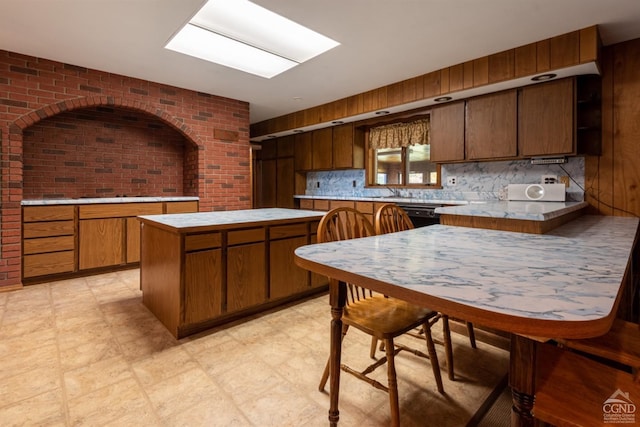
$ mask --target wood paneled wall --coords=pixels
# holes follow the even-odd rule
[[[592,212],[608,215],[631,216],[640,216],[640,71],[640,38],[603,48],[601,61],[603,82],[602,123],[602,155],[598,157],[587,157],[585,167],[586,200],[590,203]]]
[[[463,90],[532,75],[571,66],[597,61],[600,47],[598,28],[594,26],[580,30],[455,65],[325,104],[264,121],[251,125],[250,137],[256,137],[340,119],[399,105],[448,94]]]

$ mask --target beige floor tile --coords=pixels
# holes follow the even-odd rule
[[[30,286],[20,291],[0,294],[0,425],[87,426],[190,426],[297,426],[310,427],[327,425],[328,393],[318,391],[318,384],[328,356],[330,311],[326,295],[181,339],[177,341],[142,303],[138,269],[119,272]],[[439,427],[462,427],[508,370],[508,353],[480,342],[477,350],[470,349],[467,338],[453,334],[457,381],[447,380],[442,346],[437,347],[446,396],[437,393],[430,362],[401,353],[397,358],[397,366],[403,427],[424,426],[426,421]],[[340,399],[341,426],[386,426],[389,422],[388,395],[343,372]],[[344,344],[343,361],[362,368],[369,363],[370,337],[356,330],[350,330]],[[384,366],[373,375],[382,382],[387,382]],[[434,337],[442,337],[439,324],[433,327]],[[425,344],[415,340],[410,342],[419,347]]]
[[[42,366],[5,378],[2,381],[3,386],[0,390],[0,400],[1,404],[10,404],[17,403],[25,399],[28,399],[46,392],[60,390],[60,375],[57,369],[45,366]]]
[[[158,352],[144,359],[133,363],[133,370],[141,383],[145,387],[151,386],[183,372],[200,368],[200,367],[185,350],[177,346],[161,352]]]
[[[70,426],[98,426],[111,424],[118,425],[117,421],[126,417],[131,419],[147,417],[153,415],[153,410],[146,397],[136,380],[132,379],[127,379],[68,401]]]
[[[123,354],[121,349],[115,338],[109,338],[102,340],[95,340],[70,348],[60,350],[60,358],[61,368],[63,372],[69,371],[95,363],[103,360],[112,358]]]
[[[212,399],[222,392],[218,386],[199,368],[195,368],[172,377],[158,383],[152,385],[146,388],[147,393],[156,411],[160,418],[167,418],[177,413],[185,410],[200,403],[208,398]]]
[[[126,380],[132,379],[133,377],[129,364],[122,356],[116,356],[111,358],[101,360],[90,365],[84,366],[64,373],[64,384],[67,397],[71,399],[93,392],[101,388]]]
[[[66,414],[64,408],[62,392],[58,389],[40,394],[11,405],[0,407],[0,423],[3,427],[24,426],[45,426],[50,427],[67,425],[66,420]]]

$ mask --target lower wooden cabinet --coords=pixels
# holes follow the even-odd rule
[[[266,263],[265,254],[265,242],[256,243],[231,247],[228,248],[227,263],[227,311],[231,312],[240,310],[266,302],[266,280],[265,267]]]
[[[223,281],[221,272],[224,271],[222,267],[223,258],[222,255],[222,250],[218,248],[190,253],[185,254],[185,299],[184,322],[188,324],[204,321],[213,317],[218,316],[222,313],[222,285]]]
[[[304,234],[303,236],[284,239],[270,242],[270,299],[277,299],[292,295],[309,289],[309,271],[302,269],[295,264],[294,257],[294,253],[295,249],[308,243],[308,237]]]
[[[124,243],[125,239],[125,220],[122,218],[112,218],[110,219],[98,219],[80,220],[79,229],[79,270],[104,267],[120,265],[125,263]]]
[[[157,202],[27,206],[22,207],[22,278],[31,282],[47,280],[51,275],[82,275],[84,271],[98,268],[119,267],[137,263],[140,259],[140,223],[136,216],[169,213],[198,212],[198,201],[169,201]]]

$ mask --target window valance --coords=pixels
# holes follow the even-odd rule
[[[430,125],[429,119],[427,118],[407,123],[398,123],[371,128],[369,131],[369,147],[373,149],[386,148],[398,148],[417,145],[429,144],[430,139],[429,135]]]

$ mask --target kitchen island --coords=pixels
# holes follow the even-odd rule
[[[141,247],[140,278],[144,304],[177,339],[199,331],[326,290],[327,277],[310,273],[294,264],[294,249],[315,242],[316,228],[324,213],[295,209],[252,209],[231,211],[165,215],[141,215]]]
[[[439,225],[377,236],[302,247],[296,250],[296,262],[303,267],[330,277],[331,331],[331,404],[329,416],[332,425],[337,424],[340,369],[342,314],[346,299],[345,282],[354,283],[391,297],[398,298],[481,325],[512,333],[510,381],[514,398],[512,425],[533,425],[531,411],[535,386],[535,355],[537,343],[529,337],[586,338],[602,335],[609,330],[617,313],[625,285],[632,279],[630,269],[638,228],[638,219],[601,216],[583,216],[542,235]]]

